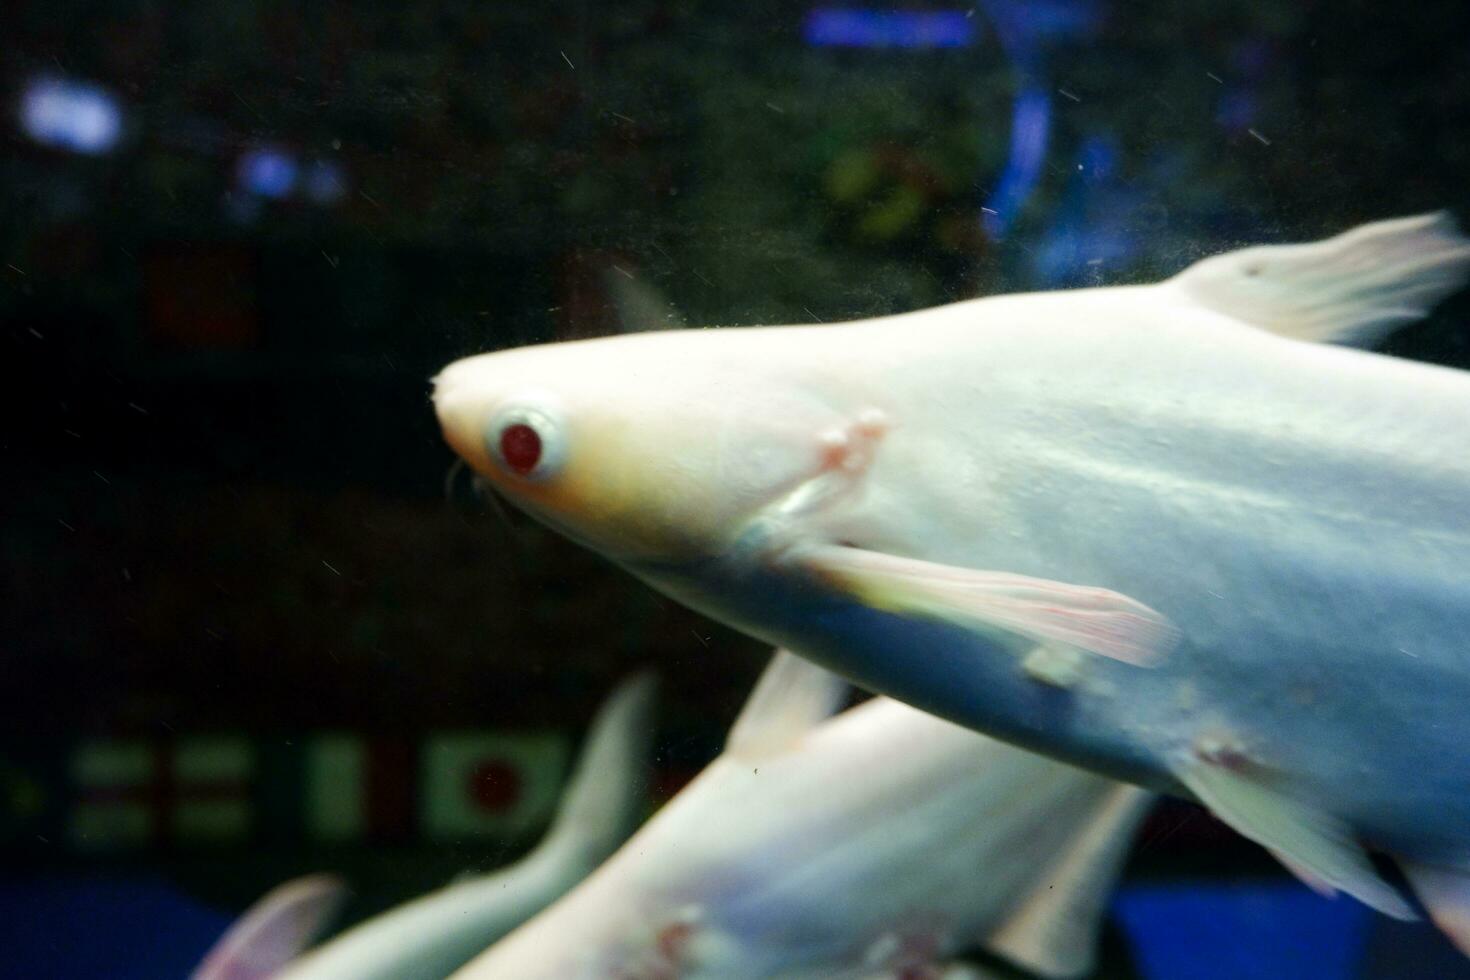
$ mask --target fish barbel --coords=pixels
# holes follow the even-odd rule
[[[1456,290],[1470,268],[1470,246],[1444,214],[1373,223],[1314,244],[1255,247],[1208,258],[1157,284],[989,297],[918,312],[839,325],[661,332],[518,349],[464,358],[436,378],[435,407],[449,444],[511,502],[698,610],[927,711],[1060,759],[1201,801],[1320,891],[1346,891],[1391,916],[1412,917],[1408,901],[1375,873],[1365,848],[1394,856],[1439,926],[1470,948],[1470,374],[1360,350]]]

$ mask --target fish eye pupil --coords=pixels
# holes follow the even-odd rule
[[[502,430],[499,441],[501,455],[506,464],[511,470],[520,475],[526,475],[536,468],[542,457],[542,441],[540,436],[532,426],[518,422],[507,426]]]

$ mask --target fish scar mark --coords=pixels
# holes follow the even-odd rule
[[[821,432],[817,437],[819,465],[817,473],[799,485],[770,509],[770,516],[780,524],[811,515],[829,507],[850,493],[871,464],[878,444],[891,427],[888,417],[879,409],[870,408],[862,410],[850,425]]]
[[[887,417],[881,410],[870,408],[862,411],[851,425],[844,429],[828,430],[819,437],[822,450],[823,471],[841,470],[857,475],[866,470],[872,459],[874,447],[889,428]]]

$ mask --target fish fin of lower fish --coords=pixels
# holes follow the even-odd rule
[[[542,841],[577,842],[579,852],[599,861],[611,853],[638,826],[645,798],[644,773],[651,747],[658,685],[655,673],[644,670],[622,681],[598,709],[563,790],[553,822]]]
[[[871,606],[891,612],[917,614],[962,625],[999,628],[1042,643],[1063,644],[1138,666],[1153,666],[1177,644],[1180,632],[1162,614],[1118,592],[1001,572],[965,569],[838,545],[821,545],[801,549],[797,559],[814,573]]]
[[[1470,957],[1470,868],[1454,868],[1401,860],[1399,862],[1413,890],[1423,903],[1435,925],[1446,934],[1460,951]]]
[[[1313,891],[1325,898],[1334,898],[1339,890],[1315,872],[1288,854],[1276,848],[1267,847],[1268,852],[1300,881]]]
[[[802,735],[835,712],[848,692],[848,683],[833,673],[786,650],[777,650],[745,703],[726,740],[725,753],[751,757],[784,750],[791,747]]]
[[[1221,313],[1282,335],[1306,341],[1370,347],[1399,327],[1424,317],[1432,307],[1462,286],[1470,274],[1470,244],[1447,211],[1365,224],[1331,238],[1307,244],[1251,247],[1207,258],[1187,268],[1163,285],[1181,290],[1193,301]]]
[[[991,952],[1042,976],[1079,976],[1091,973],[1095,957],[1098,929],[1108,905],[1108,901],[1138,825],[1155,800],[1155,795],[1140,788],[1119,784],[1104,793],[1094,814],[1012,914],[981,943]]]
[[[1408,903],[1378,875],[1368,857],[1345,825],[1336,818],[1290,797],[1267,784],[1265,780],[1215,761],[1199,760],[1175,768],[1177,777],[1205,806],[1236,831],[1284,858],[1285,866],[1316,891],[1340,891],[1393,918],[1409,921],[1416,918]]]
[[[264,980],[274,975],[306,949],[336,914],[346,896],[346,888],[339,878],[328,875],[312,875],[282,884],[257,901],[226,931],[191,975],[191,980]]]
[[[617,266],[612,266],[602,271],[603,283],[611,297],[617,318],[620,333],[681,329],[688,325],[676,307],[648,282]]]

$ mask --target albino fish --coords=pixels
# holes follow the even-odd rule
[[[496,352],[454,362],[436,378],[435,406],[448,443],[509,500],[696,609],[931,713],[1094,770],[1198,799],[1320,891],[1342,890],[1393,916],[1412,917],[1406,897],[1376,874],[1364,848],[1394,856],[1437,923],[1470,950],[1470,374],[1356,350],[1417,317],[1461,284],[1470,266],[1470,247],[1445,214],[1373,223],[1316,244],[1250,248],[1209,258],[1158,284],[991,297],[903,315],[838,325],[651,333]]]
[[[654,677],[644,673],[622,683],[599,709],[550,829],[532,853],[505,869],[456,883],[360,923],[306,954],[300,955],[339,906],[344,888],[333,878],[313,876],[283,885],[259,900],[223,937],[194,974],[194,980],[441,980],[496,940],[557,899],[601,864],[639,825],[646,799],[643,776],[653,732]]]
[[[1135,830],[1152,799],[1149,794],[987,738],[889,699],[878,698],[829,718],[847,688],[833,674],[789,654],[777,653],[732,730],[724,752],[580,886],[456,973],[455,980],[747,980],[938,979],[942,963],[963,949],[981,946],[1046,977],[1071,977],[1090,970],[1106,902]]]

